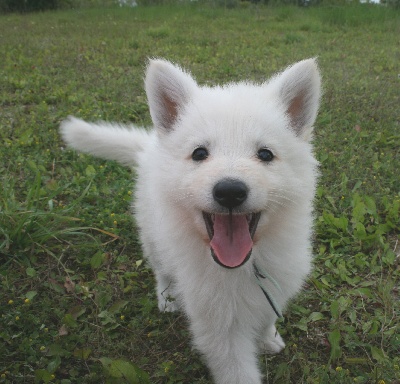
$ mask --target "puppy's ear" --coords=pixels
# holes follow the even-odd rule
[[[145,82],[146,91],[152,119],[156,128],[166,131],[172,130],[180,112],[189,101],[193,92],[197,85],[191,76],[178,67],[167,61],[158,59],[156,60],[150,60],[147,70]]]
[[[288,68],[276,78],[278,89],[280,99],[290,120],[291,127],[298,136],[307,140],[310,138],[314,123],[317,115],[321,93],[321,79],[317,63],[315,59],[310,59],[301,61]]]

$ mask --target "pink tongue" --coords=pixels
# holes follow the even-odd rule
[[[215,255],[218,259],[220,263],[228,267],[236,267],[242,264],[251,250],[253,245],[253,241],[249,232],[249,225],[245,215],[232,215],[231,217],[228,215],[215,215],[214,224],[214,235],[210,243]]]

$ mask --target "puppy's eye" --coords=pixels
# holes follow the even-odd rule
[[[201,161],[206,160],[209,154],[206,148],[202,147],[199,147],[195,149],[192,154],[192,159],[195,161]]]
[[[270,150],[266,148],[262,148],[258,150],[257,155],[258,159],[264,162],[270,162],[274,159],[274,155],[271,150]]]

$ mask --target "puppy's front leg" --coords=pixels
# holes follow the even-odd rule
[[[192,319],[192,329],[194,336],[194,342],[198,350],[204,354],[216,384],[261,384],[261,375],[257,363],[257,352],[256,343],[252,335],[253,331],[240,324],[233,323],[230,327],[226,328],[223,324],[215,325],[208,319]]]
[[[178,305],[175,299],[173,291],[173,283],[172,278],[164,274],[159,271],[155,270],[155,274],[157,282],[157,291],[158,305],[160,312],[173,312],[178,310]]]

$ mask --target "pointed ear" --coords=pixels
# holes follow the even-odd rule
[[[178,67],[167,61],[156,59],[158,60],[150,60],[147,70],[145,82],[145,86],[152,119],[156,128],[166,131],[170,131],[173,127],[181,111],[191,98],[191,96],[197,85],[191,76]]]
[[[275,79],[278,83],[279,95],[289,119],[292,128],[298,136],[308,140],[310,137],[317,114],[321,92],[321,80],[316,59],[308,59],[297,63],[287,69]]]

